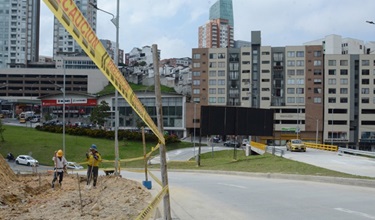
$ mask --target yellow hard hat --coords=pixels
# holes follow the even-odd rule
[[[60,148],[60,150],[58,150],[57,155],[58,157],[62,157],[63,156],[63,152]]]

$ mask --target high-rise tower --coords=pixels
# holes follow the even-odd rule
[[[39,55],[39,30],[40,0],[20,0],[16,1],[4,0],[0,0],[0,68],[26,67],[28,63],[38,61]]]
[[[73,38],[70,34],[60,23],[55,17],[54,19],[54,31],[53,54],[54,58],[55,56],[63,54],[80,53],[84,53],[84,52],[77,42]],[[89,3],[97,4],[97,0],[80,0],[75,2],[77,6],[85,16],[86,19],[94,31],[96,32],[96,26],[97,10],[92,6]]]
[[[198,46],[200,48],[229,48],[234,47],[234,39],[233,35],[234,31],[233,28],[234,24],[233,17],[233,11],[232,0],[219,0],[210,7],[209,21],[205,24],[199,27]]]

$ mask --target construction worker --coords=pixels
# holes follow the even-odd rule
[[[86,157],[88,162],[87,179],[87,186],[89,189],[90,185],[91,179],[93,179],[93,187],[96,188],[97,180],[98,175],[99,165],[102,160],[100,153],[97,150],[97,146],[94,144],[92,144],[88,153],[86,153]]]
[[[61,149],[57,151],[52,159],[54,162],[54,176],[52,182],[52,187],[53,189],[55,185],[54,184],[58,177],[59,177],[59,184],[60,188],[63,180],[64,171],[65,173],[66,171],[66,169],[67,161],[63,155],[63,151]]]

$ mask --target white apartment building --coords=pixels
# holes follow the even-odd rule
[[[29,62],[37,62],[39,58],[39,22],[40,0],[17,1],[1,0],[0,1],[0,68],[4,68],[15,67],[19,68],[26,67]]]

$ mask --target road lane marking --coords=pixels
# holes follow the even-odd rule
[[[247,187],[237,185],[222,183],[217,183],[218,185],[222,185],[227,186],[240,188],[245,189],[247,189]]]
[[[348,213],[351,214],[363,217],[370,219],[375,219],[375,216],[370,215],[366,213],[359,212],[347,209],[341,208],[334,208],[335,210]]]

